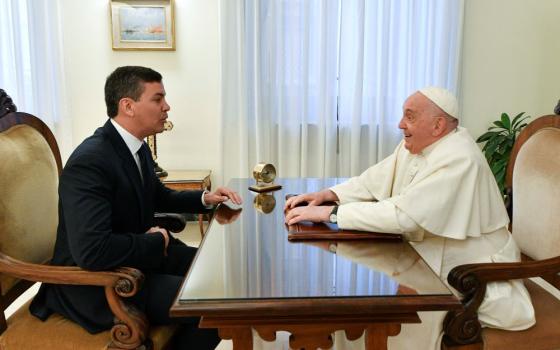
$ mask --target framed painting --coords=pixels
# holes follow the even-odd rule
[[[112,46],[113,50],[175,50],[173,0],[110,0],[110,14],[112,26]]]

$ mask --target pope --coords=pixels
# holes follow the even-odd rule
[[[459,126],[459,110],[457,100],[451,92],[437,87],[427,87],[414,93],[404,101],[402,118],[398,125],[403,134],[403,139],[391,155],[356,177],[330,188],[289,198],[286,203],[286,223],[291,224],[303,221],[338,223],[339,228],[399,234],[409,241],[445,283],[449,270],[458,265],[471,263],[520,261],[519,250],[507,228],[509,220],[498,186],[482,153],[465,128]],[[512,330],[527,329],[535,323],[534,312],[528,293],[520,280],[489,283],[486,294],[479,310],[479,320],[483,326]],[[418,337],[408,333],[407,327],[414,329],[415,325],[403,325],[400,338],[408,338],[409,344],[389,348],[436,348],[441,331],[441,319],[432,325],[439,328],[428,331],[431,339],[422,347],[418,347]],[[336,202],[337,205],[320,205],[326,202]],[[306,201],[308,206],[297,206]]]

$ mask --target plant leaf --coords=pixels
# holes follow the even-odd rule
[[[497,126],[499,128],[503,129],[507,129],[501,121],[494,121],[493,124]]]
[[[505,185],[505,168],[504,171],[497,174],[495,174],[496,181],[500,189],[501,193],[503,193]]]
[[[499,134],[498,132],[490,131],[489,131],[479,136],[481,137],[477,138],[476,143],[481,143],[487,141],[492,138]]]
[[[496,163],[500,164],[501,167],[506,168],[509,161],[509,156],[507,154],[503,154],[505,155]]]
[[[528,125],[528,123],[524,123],[520,125],[519,125],[516,130],[516,133],[519,133],[524,127]]]
[[[518,129],[522,126],[519,125],[524,121],[532,117],[529,115],[525,115],[527,116],[524,116],[515,122],[515,124],[512,124],[512,128],[517,129]]]
[[[498,170],[498,171],[495,175],[497,179],[497,181],[503,185],[505,179],[505,175],[506,169],[507,168],[503,167]]]
[[[498,146],[498,144],[493,144],[489,145],[485,152],[486,156],[486,157],[489,161],[489,163],[493,163],[490,160],[494,157],[495,157],[496,150]]]
[[[499,134],[498,136],[497,134],[495,138],[492,138],[492,141],[498,144],[504,143],[507,140],[508,136],[509,135]]]
[[[511,130],[511,121],[509,115],[506,113],[502,113],[501,117],[501,121],[505,129],[510,130]]]
[[[519,119],[523,116],[525,112],[522,112],[520,113],[513,118],[512,123],[512,128],[514,128],[517,123],[518,123]]]
[[[503,144],[499,145],[496,152],[501,156],[502,156],[506,153],[508,148],[507,144]]]
[[[477,138],[477,143],[484,143],[482,150],[494,176],[502,194],[504,194],[505,180],[507,169],[510,157],[517,135],[528,123],[524,121],[531,117],[524,112],[520,112],[512,120],[507,113],[502,113],[499,119],[493,122],[486,132]]]
[[[494,162],[491,166],[491,170],[493,174],[497,174],[498,172],[502,167],[498,162]]]

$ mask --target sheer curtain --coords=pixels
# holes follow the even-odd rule
[[[453,92],[458,93],[460,67],[460,53],[462,37],[463,0],[393,0],[389,1],[343,0],[341,11],[340,50],[339,123],[340,128],[338,170],[338,176],[355,176],[391,153],[403,136],[397,126],[402,114],[402,104],[409,95],[416,90],[429,85],[445,87]]]
[[[248,176],[254,164],[261,161],[272,162],[282,177],[319,177],[356,175],[389,154],[402,137],[397,127],[403,101],[412,91],[427,85],[444,86],[456,93],[459,82],[459,63],[462,32],[463,0],[221,0],[222,61],[222,80],[223,170],[225,179]]]
[[[12,98],[19,111],[30,113],[40,118],[50,127],[57,139],[64,160],[71,148],[71,127],[65,103],[65,89],[63,69],[62,38],[60,23],[59,4],[58,0],[0,0],[0,88],[4,89]]]

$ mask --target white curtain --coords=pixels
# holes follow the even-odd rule
[[[66,106],[65,82],[63,73],[62,36],[60,21],[59,4],[58,0],[0,0],[0,88],[4,89],[13,100],[19,111],[25,112],[35,115],[45,122],[54,133],[60,147],[63,159],[66,159],[71,143],[71,126]]]
[[[339,123],[340,127],[338,176],[355,176],[391,153],[403,136],[397,126],[400,119],[404,100],[413,92],[425,86],[442,86],[458,94],[460,66],[460,53],[462,37],[463,0],[387,0],[383,1],[353,0],[342,0],[340,47]]]
[[[462,33],[463,0],[221,0],[223,167],[225,181],[231,178],[248,176],[255,163],[263,161],[274,163],[281,177],[323,177],[356,175],[389,154],[402,138],[397,126],[404,100],[413,91],[427,85],[443,86],[457,93],[459,82],[459,63]]]

